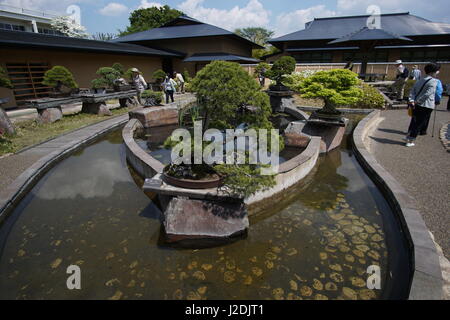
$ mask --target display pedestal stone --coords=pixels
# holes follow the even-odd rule
[[[314,113],[311,118],[307,120],[305,125],[302,131],[302,133],[312,136],[320,136],[322,139],[320,151],[322,153],[326,153],[340,146],[349,120],[340,116],[332,116],[328,118],[323,118]]]
[[[119,99],[119,103],[121,108],[126,108],[124,107],[132,108],[137,106],[138,104],[137,100],[133,97],[131,98],[125,98]]]
[[[288,90],[284,91],[274,91],[270,90],[266,92],[268,94],[270,98],[270,102],[273,112],[284,112],[286,106],[290,107],[295,106],[295,104],[293,96],[293,92]]]
[[[108,107],[106,106],[105,102],[95,102],[93,103],[83,102],[82,111],[81,110],[82,113],[95,114],[102,116],[111,116],[112,114]]]
[[[52,123],[59,120],[63,117],[61,106],[56,106],[58,107],[54,107],[42,109],[38,109],[39,117],[39,118],[42,123]]]
[[[217,202],[202,200],[195,200],[175,197],[170,201],[164,214],[164,225],[166,236],[166,241],[171,242],[177,242],[185,240],[206,239],[221,239],[234,237],[244,233],[249,226],[247,212],[243,203],[235,203]]]

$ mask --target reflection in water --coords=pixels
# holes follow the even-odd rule
[[[0,298],[9,299],[258,299],[370,299],[392,295],[399,297],[405,293],[392,291],[387,276],[392,272],[394,279],[405,260],[401,253],[406,252],[400,239],[386,237],[385,230],[398,234],[390,221],[382,220],[380,213],[390,214],[385,202],[349,154],[338,150],[320,159],[320,165],[307,185],[303,184],[289,190],[292,197],[288,202],[277,202],[277,207],[252,217],[247,239],[221,247],[196,250],[180,250],[158,246],[160,234],[160,211],[134,182],[128,171],[119,130],[92,146],[88,147],[76,157],[70,157],[55,167],[33,189],[0,230],[1,257],[0,262]],[[381,265],[383,290],[369,291],[365,286],[367,265]],[[66,268],[72,264],[80,265],[82,274],[81,289],[71,291],[66,288]],[[396,251],[395,260],[387,253],[386,242]]]

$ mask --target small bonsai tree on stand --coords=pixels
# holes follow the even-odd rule
[[[42,83],[47,86],[52,87],[57,94],[62,94],[62,88],[65,87],[70,89],[71,92],[74,89],[78,88],[78,86],[74,79],[73,74],[66,68],[62,66],[55,66],[49,70],[45,72],[44,78]]]
[[[309,98],[321,98],[324,100],[325,106],[321,109],[313,113],[313,117],[319,118],[332,119],[340,118],[341,112],[336,109],[336,106],[351,105],[356,103],[363,93],[361,89],[358,86],[359,82],[357,74],[347,69],[336,69],[328,71],[320,71],[305,79],[300,85],[302,97]]]
[[[92,80],[92,85],[94,89],[111,89],[114,87],[115,81],[121,77],[122,76],[120,72],[121,71],[116,68],[112,67],[102,67],[97,70],[96,74],[100,76],[99,78]]]
[[[15,129],[13,125],[8,117],[6,113],[1,106],[2,102],[1,97],[0,99],[0,136],[4,133],[11,135],[15,134]],[[0,67],[0,88],[5,88],[12,89],[13,87],[12,83],[11,82],[7,76],[6,73],[3,68]]]
[[[265,73],[271,80],[275,81],[275,85],[270,86],[270,90],[277,91],[285,91],[289,89],[282,83],[285,76],[289,75],[295,71],[296,62],[294,58],[290,56],[284,56],[279,59],[275,61],[270,70]]]

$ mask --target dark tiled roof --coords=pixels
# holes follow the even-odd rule
[[[139,55],[156,56],[169,56],[178,57],[181,55],[163,50],[151,48],[133,44],[117,43],[84,39],[42,34],[30,32],[8,31],[0,30],[0,44],[12,47],[12,46],[17,47],[51,48],[75,51],[83,51],[107,53],[113,53]]]
[[[272,43],[291,41],[314,40],[325,39],[334,40],[345,36],[359,30],[367,25],[368,14],[363,16],[336,17],[326,18],[317,18],[312,21],[307,23],[305,29],[273,39],[269,42]],[[389,32],[403,36],[440,35],[450,34],[450,24],[439,23],[435,23],[408,13],[399,13],[395,14],[387,14],[381,15],[381,28]]]
[[[232,54],[226,53],[205,53],[203,54],[195,54],[185,59],[184,58],[184,62],[197,62],[222,61],[233,61],[238,62],[255,63],[259,62],[259,60],[247,57]]]
[[[381,29],[370,29],[366,27],[345,36],[329,42],[329,44],[348,42],[369,40],[396,40],[413,41],[406,37],[398,35],[388,31]]]
[[[172,21],[165,25],[165,26],[131,34],[111,40],[113,42],[134,42],[162,40],[188,38],[218,36],[231,36],[240,40],[246,42],[256,48],[262,48],[257,44],[239,36],[232,32],[209,24],[203,23],[189,17],[183,16]],[[182,20],[189,24],[179,25],[174,25],[178,21]]]

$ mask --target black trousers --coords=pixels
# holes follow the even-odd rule
[[[415,140],[423,128],[427,125],[433,109],[417,106],[415,106],[413,111],[413,115],[410,126],[408,138],[412,140]]]
[[[165,91],[166,97],[166,104],[170,103],[169,102],[169,97],[170,97],[172,102],[174,102],[174,91],[172,90],[167,90]]]

